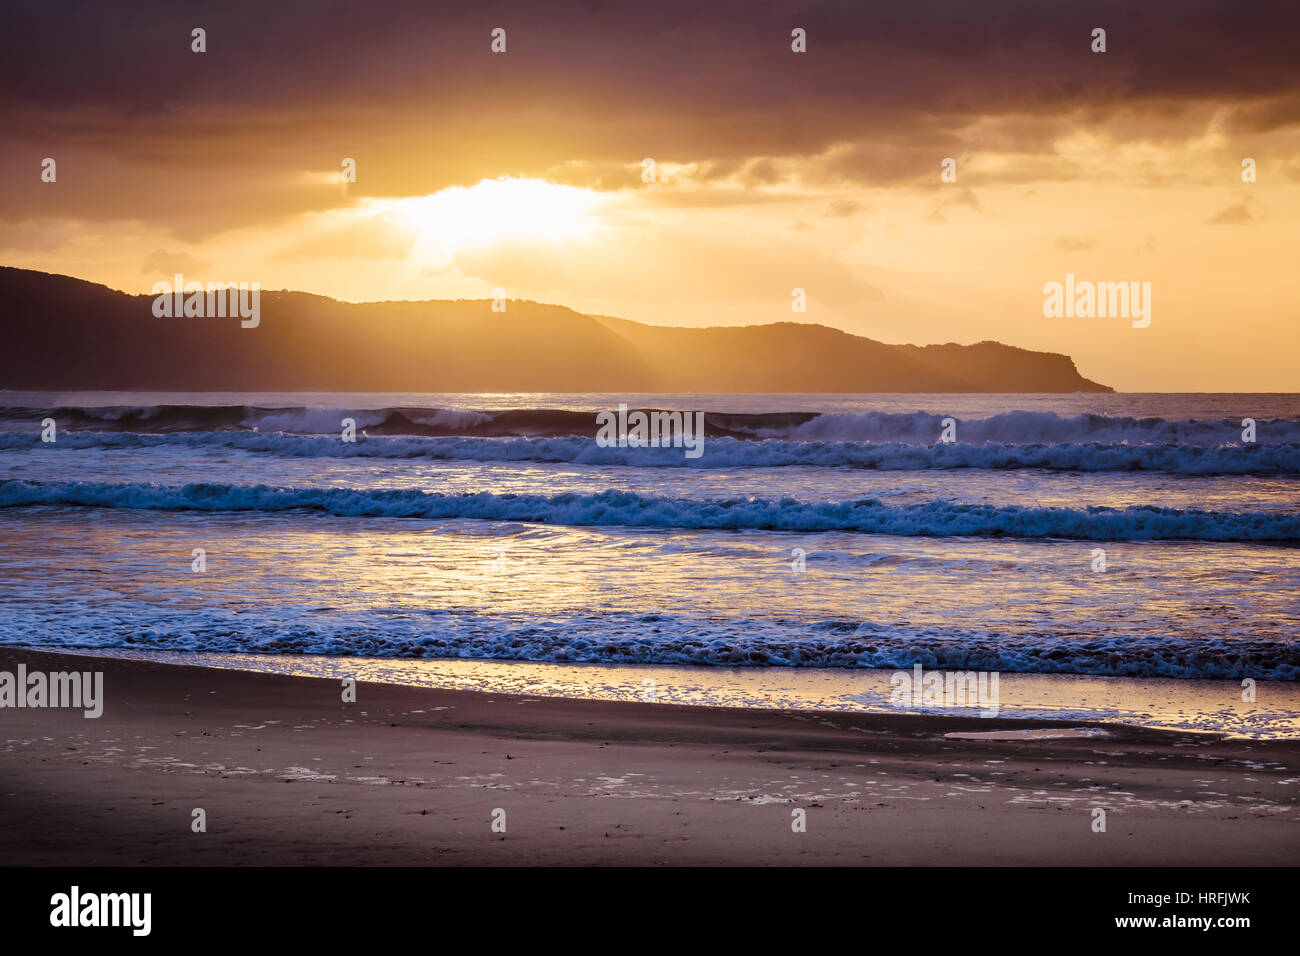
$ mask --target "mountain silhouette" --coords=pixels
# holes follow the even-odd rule
[[[674,328],[579,313],[561,306],[512,299],[504,312],[493,312],[487,300],[346,303],[304,292],[261,292],[258,327],[242,328],[239,318],[155,317],[153,295],[131,295],[71,277],[0,266],[0,316],[7,340],[0,354],[0,388],[42,390],[521,392],[1109,392],[1110,388],[1083,378],[1067,355],[1026,350],[994,342],[920,346],[887,344],[820,325],[790,322],[740,327]]]

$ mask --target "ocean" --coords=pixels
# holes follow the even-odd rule
[[[914,669],[1000,673],[1005,715],[1111,718],[1261,737],[1300,729],[1300,395],[1192,394],[950,395],[164,394],[0,392],[0,644],[138,654],[298,673],[364,672],[377,679],[646,699],[754,706],[888,709],[891,674]],[[594,417],[621,406],[705,413],[703,453],[692,459],[679,447],[600,447]],[[343,419],[355,422],[355,442],[342,440]]]

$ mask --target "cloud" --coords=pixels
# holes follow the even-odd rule
[[[940,187],[939,197],[927,218],[930,222],[941,223],[948,221],[944,211],[962,207],[972,209],[977,212],[983,212],[979,201],[973,190],[968,187],[957,188],[951,187]]]
[[[1209,224],[1219,225],[1224,224],[1245,224],[1257,221],[1249,202],[1243,201],[1228,206],[1206,221]]]
[[[698,183],[731,184],[749,192],[788,184],[807,187],[922,183],[934,178],[941,157],[958,157],[963,184],[1088,176],[1083,158],[1059,159],[1055,146],[1080,125],[1119,143],[1197,138],[1221,111],[1227,130],[1262,135],[1300,125],[1300,59],[1294,55],[1300,6],[1278,2],[1253,5],[1249,17],[1216,0],[1182,0],[1176,17],[1154,5],[1098,0],[1085,11],[1063,4],[1026,4],[1018,0],[884,0],[872,4],[835,0],[768,7],[732,0],[702,7],[691,0],[636,5],[563,0],[545,6],[505,0],[490,8],[508,28],[508,53],[492,55],[484,12],[412,0],[391,0],[382,17],[312,0],[236,0],[204,9],[208,53],[189,51],[193,14],[166,0],[141,0],[128,10],[85,4],[71,20],[54,5],[23,5],[11,12],[0,40],[0,107],[7,119],[0,168],[22,170],[0,213],[8,223],[51,213],[101,221],[128,218],[159,224],[187,239],[338,205],[338,191],[279,178],[301,168],[335,169],[344,155],[358,159],[357,197],[423,196],[444,187],[504,175],[547,176],[613,190],[637,185],[642,157],[680,167]],[[59,192],[37,190],[30,163],[47,154],[60,158]],[[794,54],[788,44],[792,16],[808,31],[808,53]],[[1089,53],[1094,23],[1109,23],[1110,53]]]
[[[845,217],[849,217],[854,215],[863,209],[862,204],[855,200],[847,199],[835,199],[830,202],[824,215],[834,218]]]

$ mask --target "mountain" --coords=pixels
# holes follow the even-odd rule
[[[347,303],[301,292],[261,292],[258,327],[243,329],[239,318],[155,317],[153,295],[130,295],[70,277],[0,266],[0,316],[6,347],[0,350],[0,388],[38,390],[299,391],[812,392],[1104,392],[1112,389],[1081,377],[1070,357],[987,342],[970,345],[890,345],[819,325],[788,322],[746,327],[673,328],[578,313],[564,307],[515,300],[500,314],[485,300]]]

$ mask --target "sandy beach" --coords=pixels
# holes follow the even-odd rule
[[[0,649],[0,670],[101,670],[104,674],[105,713],[96,720],[67,709],[0,709],[1,854],[17,865],[502,865],[815,864],[848,865],[1292,865],[1299,851],[1300,741],[1239,741],[1199,734],[1016,720],[772,711],[545,698],[359,683],[356,703],[342,703],[339,681]],[[1028,736],[1026,730],[1060,732],[1090,726],[1092,735]],[[1096,808],[1106,810],[1106,832],[1093,832]],[[191,829],[198,807],[206,816],[206,833]],[[949,737],[970,732],[1009,739]]]

